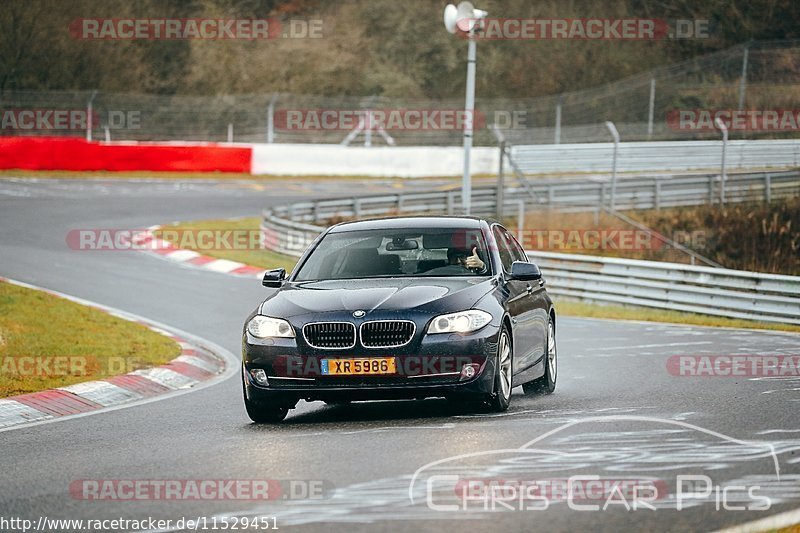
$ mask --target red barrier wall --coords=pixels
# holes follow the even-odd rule
[[[251,173],[252,148],[247,147],[234,147],[215,144],[205,144],[187,145],[160,143],[110,143],[90,142],[77,138],[41,137],[0,137],[0,168],[6,169],[94,171],[100,170],[117,171],[153,171],[228,172]]]

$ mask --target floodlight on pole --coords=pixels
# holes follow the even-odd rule
[[[473,140],[474,118],[474,105],[476,54],[476,32],[482,28],[482,20],[488,15],[486,11],[475,9],[469,1],[462,1],[457,7],[451,4],[447,5],[444,10],[443,19],[446,30],[453,34],[460,32],[466,33],[468,38],[468,49],[464,132],[463,136],[464,158],[462,189],[462,209],[465,214],[470,214],[471,194],[470,155]]]

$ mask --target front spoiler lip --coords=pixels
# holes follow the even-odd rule
[[[493,390],[494,372],[494,365],[486,365],[483,371],[470,380],[441,383],[427,384],[419,380],[400,384],[339,386],[317,385],[294,387],[289,386],[273,387],[262,387],[255,384],[246,372],[245,388],[248,399],[253,400],[274,401],[287,400],[294,401],[304,399],[317,400],[332,399],[351,399],[355,401],[365,401],[387,399],[410,399],[423,397],[470,396],[491,394]]]

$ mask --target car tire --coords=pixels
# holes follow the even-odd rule
[[[254,423],[278,423],[285,419],[288,413],[289,408],[284,406],[259,403],[251,401],[247,398],[246,392],[243,390],[245,408],[248,416]]]
[[[550,394],[554,392],[556,386],[558,361],[557,358],[557,348],[555,334],[555,325],[551,317],[548,321],[548,329],[546,350],[545,357],[545,371],[544,375],[530,382],[523,384],[523,390],[525,394]]]
[[[507,328],[504,326],[501,331],[498,341],[498,346],[496,360],[495,371],[494,390],[487,403],[491,411],[498,412],[502,412],[507,410],[510,404],[511,396],[511,391],[513,387],[513,348]]]

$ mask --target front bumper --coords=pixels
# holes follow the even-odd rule
[[[248,401],[293,404],[300,400],[347,401],[440,397],[479,396],[485,397],[493,392],[499,326],[488,325],[475,333],[426,335],[406,347],[394,349],[309,350],[305,347],[299,347],[296,339],[257,339],[245,332],[243,339],[243,382]],[[384,375],[331,376],[320,373],[322,359],[359,358],[365,357],[395,357],[397,373]],[[264,369],[269,383],[266,387],[256,383],[249,372],[255,369]],[[461,368],[467,364],[473,364],[477,369],[475,375],[467,380],[461,377]]]

